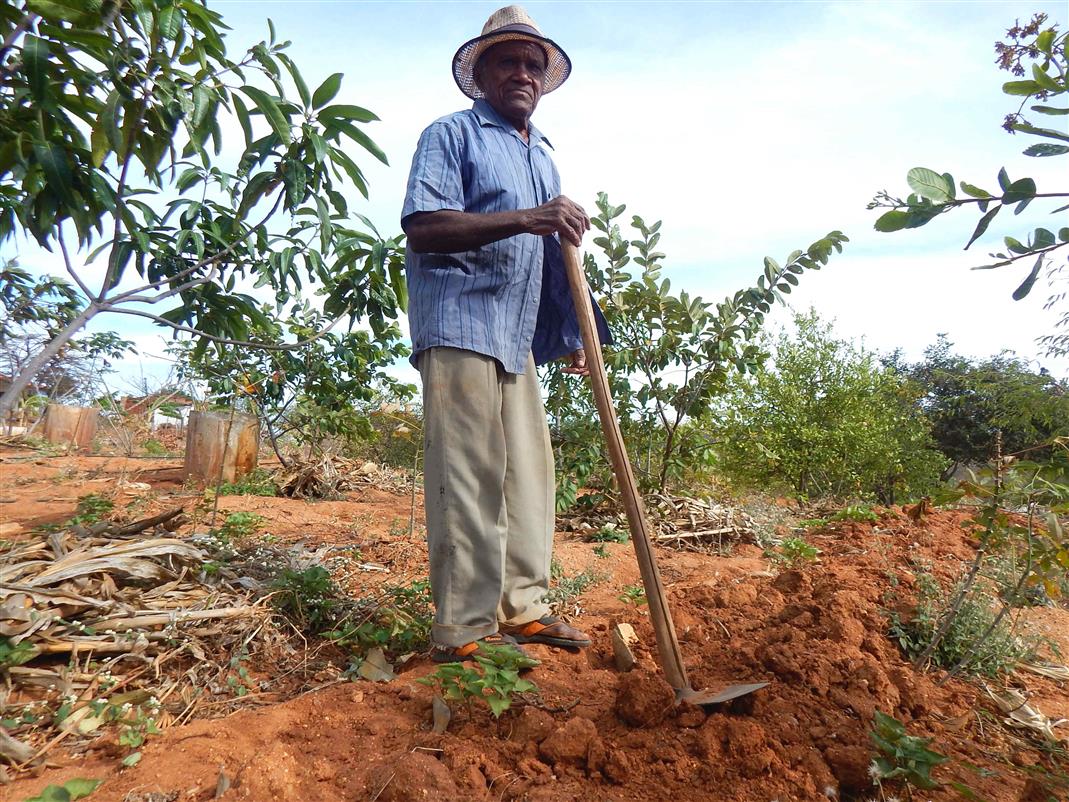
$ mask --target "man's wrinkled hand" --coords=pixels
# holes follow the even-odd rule
[[[590,229],[589,217],[581,206],[562,195],[540,206],[528,210],[528,232],[543,236],[556,233],[565,238],[577,247],[580,247],[583,235]]]
[[[563,373],[582,376],[589,376],[590,372],[588,366],[584,349],[579,349],[571,353],[569,366],[562,369]]]

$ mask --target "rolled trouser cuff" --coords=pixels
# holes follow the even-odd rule
[[[432,625],[431,638],[434,644],[446,647],[459,647],[497,633],[499,628],[495,625],[481,626],[467,626],[441,625],[436,623]]]

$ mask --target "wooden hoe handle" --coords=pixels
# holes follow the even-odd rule
[[[690,687],[652,546],[644,505],[635,480],[611,397],[588,287],[576,247],[562,238],[564,261],[581,332],[595,400],[614,472],[624,504],[632,540],[639,564],[658,647],[659,661],[669,684],[678,691],[688,691]]]

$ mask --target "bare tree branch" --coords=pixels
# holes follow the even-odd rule
[[[62,224],[57,227],[57,238],[65,264],[66,269],[81,290],[92,303],[100,299],[92,293],[81,279],[74,269],[65,241]]]

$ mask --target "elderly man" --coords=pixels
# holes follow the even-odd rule
[[[425,424],[425,493],[431,585],[436,608],[432,658],[440,663],[471,659],[483,643],[542,643],[563,647],[589,646],[589,637],[550,614],[545,598],[548,591],[555,503],[553,455],[535,365],[570,355],[569,373],[587,375],[578,327],[564,274],[559,236],[578,246],[590,223],[582,207],[560,194],[559,176],[549,154],[550,142],[529,121],[543,94],[558,88],[570,74],[570,59],[519,6],[495,11],[479,36],[462,45],[453,59],[453,78],[475,106],[435,121],[422,135],[413,160],[401,222],[408,237],[407,270],[413,361],[422,376]]]

